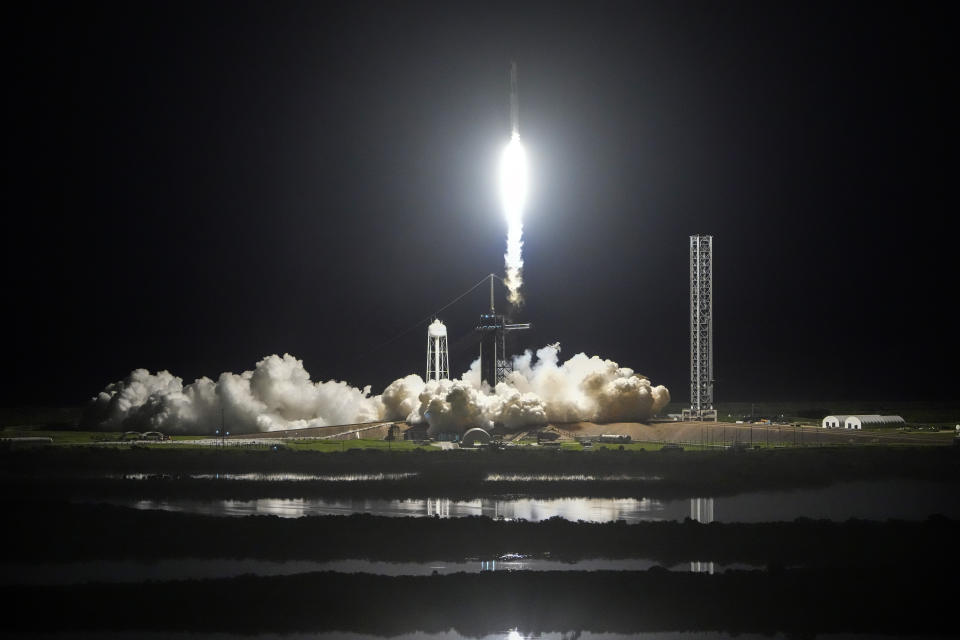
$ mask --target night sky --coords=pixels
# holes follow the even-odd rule
[[[249,369],[264,355],[288,352],[303,359],[314,380],[336,378],[380,392],[393,378],[424,371],[426,324],[402,333],[491,272],[502,274],[506,227],[497,192],[497,161],[509,135],[507,66],[514,58],[520,68],[520,128],[531,163],[531,194],[525,218],[525,306],[514,318],[535,323],[516,348],[561,342],[564,357],[582,351],[615,360],[669,387],[675,400],[688,399],[688,235],[714,234],[718,400],[956,399],[956,249],[947,229],[956,212],[956,31],[945,3],[855,4],[799,2],[533,3],[325,3],[27,3],[4,16],[7,176],[2,253],[6,358],[0,402],[5,406],[78,404],[135,368],[167,369],[185,379]],[[449,325],[453,371],[459,376],[476,355],[472,329],[488,302],[483,288],[440,316]]]

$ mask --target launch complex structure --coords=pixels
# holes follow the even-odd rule
[[[504,381],[506,377],[512,370],[512,362],[507,353],[506,346],[506,336],[508,332],[530,329],[531,323],[507,323],[505,316],[496,312],[494,301],[494,282],[495,274],[490,274],[490,309],[488,313],[481,314],[476,330],[480,333],[480,362],[481,380],[493,388],[498,383]]]
[[[427,339],[425,381],[450,379],[451,368],[449,355],[447,326],[438,319],[437,315],[489,280],[490,290],[490,304],[489,311],[481,314],[480,319],[474,330],[479,336],[481,381],[494,388],[499,382],[503,382],[513,369],[512,360],[507,351],[507,334],[514,331],[531,329],[531,323],[509,323],[507,316],[496,311],[494,292],[494,280],[502,280],[498,275],[490,274],[429,317],[434,319],[427,329]]]
[[[713,267],[713,236],[699,234],[690,236],[689,262],[690,286],[690,409],[682,409],[682,420],[687,421],[718,421],[718,412],[714,405],[715,374],[714,370],[713,291],[712,283]],[[493,388],[512,372],[512,362],[506,347],[508,333],[532,328],[530,323],[510,323],[504,314],[498,314],[495,307],[494,288],[495,273],[487,276],[490,287],[490,311],[482,314],[475,329],[480,335],[480,364],[481,380]],[[426,380],[449,379],[450,373],[446,327],[435,319],[428,332]],[[470,290],[482,284],[482,280]]]

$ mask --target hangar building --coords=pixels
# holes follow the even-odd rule
[[[832,428],[861,429],[865,427],[896,424],[904,424],[905,422],[901,416],[895,415],[833,415],[825,417],[822,421],[822,428]]]

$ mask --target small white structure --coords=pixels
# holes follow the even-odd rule
[[[491,442],[491,437],[489,433],[483,429],[479,428],[472,428],[465,432],[460,443],[460,447],[473,447],[479,444],[485,444]]]
[[[449,379],[449,360],[447,334],[446,326],[435,318],[428,328],[426,381]]]
[[[620,434],[602,434],[597,440],[602,443],[630,443],[632,439],[630,435]]]
[[[848,429],[861,429],[865,426],[874,426],[896,424],[904,424],[904,420],[901,416],[893,415],[857,415],[853,416],[847,416],[843,426]]]
[[[844,415],[833,415],[825,417],[822,421],[822,428],[837,428],[844,427],[845,421],[850,416]]]

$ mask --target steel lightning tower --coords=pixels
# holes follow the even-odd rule
[[[717,412],[713,404],[714,390],[713,339],[713,326],[712,253],[713,237],[709,235],[691,235],[690,240],[690,361],[691,372],[690,387],[690,396],[691,408],[682,412],[685,419],[717,421]]]

